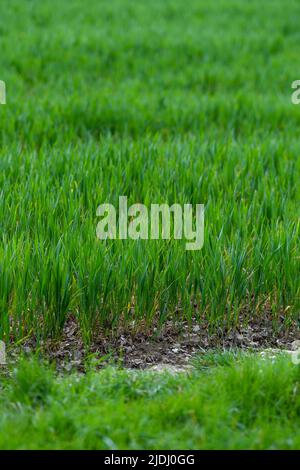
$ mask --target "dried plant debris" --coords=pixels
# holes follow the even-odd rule
[[[58,369],[67,371],[73,369],[84,370],[86,362],[92,357],[96,362],[98,366],[116,362],[125,367],[141,369],[157,367],[172,366],[178,369],[186,368],[195,354],[212,349],[227,349],[238,348],[242,350],[292,350],[296,341],[300,339],[300,332],[297,326],[287,329],[282,326],[279,330],[275,331],[272,320],[267,318],[256,318],[243,327],[235,330],[220,328],[210,333],[206,324],[168,321],[160,328],[156,326],[151,328],[144,325],[136,325],[132,324],[132,328],[120,328],[113,332],[104,332],[101,328],[95,333],[89,346],[85,346],[81,336],[79,326],[75,318],[71,317],[65,325],[61,338],[55,341],[51,340],[38,343],[32,338],[15,347],[10,348],[10,355],[17,358],[20,353],[28,353],[39,351],[50,360],[56,362]]]

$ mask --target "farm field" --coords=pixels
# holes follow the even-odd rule
[[[262,11],[259,2],[228,1],[215,4],[202,1],[176,2],[115,2],[91,1],[88,8],[77,1],[62,5],[58,2],[4,2],[1,24],[1,44],[0,71],[7,84],[7,105],[1,107],[1,199],[0,294],[1,316],[1,338],[19,339],[31,333],[39,337],[59,334],[69,314],[76,315],[87,341],[96,324],[110,328],[120,321],[164,319],[178,312],[185,318],[207,319],[211,325],[238,324],[241,311],[247,317],[271,311],[274,323],[281,314],[286,325],[299,314],[299,107],[291,105],[291,83],[295,78],[298,30],[296,19],[300,6],[293,1],[283,15],[281,1],[268,2]],[[205,203],[205,239],[203,250],[191,252],[178,240],[98,240],[95,234],[97,223],[96,209],[100,203],[107,202],[117,205],[119,195],[126,195],[130,203]]]
[[[72,1],[2,0],[0,19],[0,79],[6,83],[6,105],[0,105],[0,340],[6,345],[8,364],[0,372],[0,448],[170,449],[175,448],[230,449],[299,448],[299,367],[283,355],[265,363],[250,351],[270,347],[289,349],[300,346],[300,254],[299,249],[300,107],[291,103],[292,83],[298,79],[300,2],[291,0],[286,9],[281,0],[260,1],[226,0],[151,0]],[[128,204],[205,205],[203,249],[187,251],[185,239],[99,239],[96,234],[99,204],[109,203],[118,209],[120,195],[128,197]],[[192,373],[166,374],[121,369],[145,369],[154,364],[187,365],[196,360]],[[91,353],[103,364],[115,363],[100,371],[90,367],[83,377]],[[203,370],[202,357],[214,347],[213,358]],[[48,366],[35,358],[36,351],[52,363]],[[237,359],[232,352],[215,351],[243,349]],[[52,370],[55,362],[60,375]]]

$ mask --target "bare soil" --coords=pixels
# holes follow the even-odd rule
[[[287,329],[282,318],[281,322],[276,320],[277,327],[275,332],[272,318],[266,315],[249,321],[242,327],[235,329],[220,328],[210,333],[207,324],[189,324],[183,321],[176,322],[168,321],[160,328],[143,325],[120,328],[108,333],[99,328],[88,349],[84,346],[77,321],[72,316],[65,325],[62,337],[55,341],[48,340],[38,346],[33,338],[25,342],[20,346],[11,350],[11,356],[18,356],[21,352],[30,353],[39,349],[50,360],[55,362],[59,370],[83,369],[87,356],[91,355],[100,360],[99,365],[117,362],[124,367],[138,369],[155,368],[167,365],[173,366],[178,369],[185,368],[195,354],[213,349],[219,349],[223,350],[235,348],[260,351],[267,348],[291,350],[293,342],[300,339],[300,331],[296,324]]]

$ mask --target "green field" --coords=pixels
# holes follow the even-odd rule
[[[196,366],[189,375],[180,373],[175,376],[165,373],[124,371],[110,368],[100,372],[88,371],[86,375],[72,374],[57,378],[50,369],[34,361],[22,361],[17,369],[13,370],[9,381],[0,376],[0,386],[5,393],[0,395],[0,449],[228,449],[300,449],[299,419],[300,411],[300,396],[297,392],[300,376],[300,367],[293,365],[290,359],[280,355],[275,361],[258,359],[250,356],[212,354],[202,356],[196,362]]]
[[[7,86],[7,105],[0,107],[0,228],[0,338],[16,340],[32,334],[36,337],[59,335],[70,313],[77,318],[86,342],[100,326],[108,328],[134,320],[161,321],[174,316],[208,322],[211,326],[238,325],[241,312],[246,319],[269,312],[276,322],[279,314],[288,327],[299,315],[299,142],[300,108],[291,104],[291,82],[296,79],[299,50],[299,2],[293,1],[284,9],[281,0],[247,2],[236,0],[214,2],[202,1],[91,1],[86,5],[79,1],[4,1],[0,21],[1,48],[0,73]],[[130,203],[205,203],[205,248],[189,253],[181,241],[110,240],[105,242],[96,238],[96,210],[99,204],[107,202],[117,205],[119,195],[127,195]]]
[[[0,338],[8,346],[8,365],[0,368],[0,449],[295,449],[300,448],[299,419],[300,414],[299,369],[284,353],[271,361],[250,354],[210,352],[196,357],[192,371],[174,374],[120,369],[111,360],[123,352],[102,347],[105,340],[131,333],[134,343],[136,335],[165,331],[161,348],[173,348],[185,360],[174,340],[173,326],[205,335],[243,332],[249,321],[256,325],[249,337],[269,338],[269,328],[274,336],[272,347],[279,337],[299,339],[300,284],[299,217],[300,189],[300,106],[291,104],[292,82],[299,79],[300,1],[271,0],[109,0],[72,1],[2,0],[0,19],[0,79],[6,83],[7,103],[0,106]],[[204,247],[198,251],[186,251],[186,240],[99,240],[96,235],[98,205],[109,202],[117,207],[119,196],[128,196],[128,204],[205,204]],[[56,358],[59,371],[78,344],[83,352],[77,367],[87,373],[59,374],[35,358],[22,359],[22,352],[37,350]],[[113,365],[100,371],[90,359],[93,352],[102,365],[109,358]],[[65,329],[70,323],[75,343],[71,345]]]

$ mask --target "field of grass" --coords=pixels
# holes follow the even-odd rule
[[[294,333],[300,325],[299,183],[300,179],[300,106],[291,104],[291,83],[299,78],[300,1],[290,0],[286,6],[282,0],[139,0],[41,1],[2,0],[0,20],[0,79],[6,82],[7,104],[0,107],[0,338],[8,345],[8,368],[0,368],[0,449],[300,449],[300,369],[284,353],[267,360],[250,354],[209,352],[196,358],[191,372],[172,374],[107,367],[99,372],[92,361],[84,375],[77,372],[61,375],[35,357],[13,361],[21,345],[56,345],[67,357],[70,345],[61,334],[68,320],[75,328],[71,338],[79,352],[78,324],[85,346],[105,338],[106,333],[131,331],[164,324],[174,318],[205,325],[196,331],[219,332],[257,318],[273,324],[275,334],[285,327]],[[96,238],[97,207],[104,202],[118,206],[119,196],[128,196],[128,204],[205,204],[205,233],[202,251],[185,251],[186,240],[100,240]],[[172,330],[171,346],[166,339],[161,345],[176,349]],[[90,360],[80,356],[80,368]],[[56,342],[41,342],[52,337]]]
[[[291,104],[291,82],[296,79],[299,50],[299,2],[291,0],[285,9],[281,0],[246,2],[239,0],[212,2],[204,0],[173,1],[121,0],[80,2],[2,0],[0,24],[1,47],[0,62],[0,79],[7,83],[7,105],[0,108],[0,338],[14,341],[28,335],[58,336],[69,314],[77,317],[86,341],[99,325],[110,329],[119,323],[142,319],[163,321],[176,313],[186,319],[207,320],[210,325],[237,325],[242,311],[246,318],[264,314],[266,306],[276,322],[280,313],[288,327],[299,315],[299,246],[300,108]],[[204,248],[197,252],[186,252],[184,241],[99,241],[96,237],[96,208],[105,201],[117,205],[119,195],[127,195],[130,203],[204,203],[206,208]]]
[[[84,375],[72,374],[61,377],[56,377],[49,367],[43,366],[35,360],[23,360],[8,379],[0,376],[2,392],[0,398],[0,449],[212,449],[300,449],[299,417],[300,413],[300,396],[298,392],[300,375],[300,367],[293,365],[290,359],[282,355],[273,362],[248,356],[216,353],[200,357],[196,362],[195,368],[189,375],[180,373],[174,376],[160,373],[121,370],[109,368],[100,372],[91,371]]]

